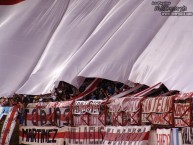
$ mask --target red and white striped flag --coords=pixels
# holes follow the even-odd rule
[[[16,106],[12,107],[11,106],[9,114],[7,116],[5,121],[1,132],[0,143],[2,145],[9,145],[10,140],[14,129],[15,127],[16,122],[18,113],[18,107]]]
[[[85,91],[79,94],[79,95],[72,99],[73,100],[77,100],[81,99],[85,96],[96,90],[98,85],[101,80],[102,79],[95,79],[86,89]]]

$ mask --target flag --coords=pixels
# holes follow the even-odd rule
[[[179,145],[179,135],[178,137],[179,133],[179,128],[172,128],[172,145]]]
[[[70,100],[79,100],[83,98],[83,97],[96,90],[98,85],[101,80],[102,79],[95,79],[86,89],[85,91],[79,94],[79,95],[72,99]]]
[[[0,144],[3,145],[9,145],[10,140],[14,129],[15,127],[17,117],[18,113],[18,107],[16,106],[12,107],[11,108],[9,114],[8,114],[4,123],[3,126],[1,133]]]

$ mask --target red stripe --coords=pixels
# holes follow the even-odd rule
[[[148,140],[149,136],[149,132],[144,132],[140,133],[124,133],[123,132],[122,137],[118,137],[118,138],[116,137],[120,135],[120,133],[108,133],[108,134],[105,139],[107,141],[115,141],[116,138],[116,141],[139,141]]]
[[[0,0],[0,5],[11,5],[19,3],[25,0]]]
[[[79,99],[84,96],[92,92],[93,90],[94,92],[94,90],[100,81],[100,79],[95,79],[93,83],[89,86],[88,85],[88,89],[87,89],[83,92],[74,98],[70,100],[74,100]]]
[[[102,139],[105,134],[105,132],[97,133],[99,132],[79,132],[81,133],[77,132],[71,132],[73,133],[65,132],[58,132],[55,137],[56,138],[60,138],[75,139]],[[53,138],[54,134],[55,133],[50,133],[50,138]],[[22,131],[19,131],[19,136],[22,137]],[[26,138],[26,134],[24,134],[24,138]],[[38,134],[35,136],[38,137]],[[41,138],[41,133],[40,136]]]
[[[142,91],[138,93],[134,94],[133,98],[134,97],[139,97],[143,95],[144,95],[149,92],[156,87],[162,84],[161,82],[157,84]]]
[[[9,128],[10,128],[12,123],[14,120],[13,121],[15,113],[17,112],[18,108],[17,106],[14,106],[9,119],[8,120],[5,130],[9,130]],[[5,131],[2,138],[2,144],[0,145],[5,145],[5,142],[9,132],[7,131]]]

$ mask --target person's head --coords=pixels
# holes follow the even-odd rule
[[[18,101],[18,105],[22,106],[23,105],[21,101]]]

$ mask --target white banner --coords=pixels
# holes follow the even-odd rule
[[[112,112],[118,112],[122,111],[131,112],[135,112],[141,107],[139,106],[141,101],[144,98],[142,97],[125,97],[123,98],[119,98],[111,100],[111,103],[107,106],[109,106],[109,111]]]
[[[83,114],[87,113],[94,114],[99,114],[100,112],[100,107],[103,101],[101,100],[91,100],[89,101],[75,101],[75,103],[73,105],[73,114]]]
[[[103,140],[104,136],[105,127],[101,126],[93,127],[95,126],[82,126],[78,127],[66,127],[65,134],[65,141],[67,144],[68,145],[97,145],[101,145]]]
[[[68,125],[69,121],[68,117],[69,109],[67,108],[26,108],[25,110],[24,125],[27,126],[41,126],[48,125],[57,126],[61,126]]]
[[[149,134],[151,127],[149,126],[120,126],[116,127],[112,126],[108,126],[107,128],[106,126],[106,133],[105,137],[103,141],[103,145],[124,145],[128,144],[137,145],[147,145],[148,143]]]
[[[64,145],[64,142],[65,128],[49,127],[45,127],[27,126],[20,126],[19,131],[19,143],[34,145]]]
[[[82,114],[84,115],[73,115],[73,120],[74,126],[79,126],[83,125],[96,126],[105,125],[102,123],[105,123],[105,115],[100,115],[102,116],[95,114],[97,115],[86,115]],[[100,121],[99,119],[100,117]]]
[[[122,104],[121,106],[122,110],[121,108],[122,111],[131,112],[136,112],[140,107],[140,102],[142,101],[143,97],[128,97]]]
[[[157,129],[157,142],[158,144],[156,145],[171,145],[171,129]]]
[[[46,106],[46,108],[56,108],[67,107],[71,105],[72,101],[63,101],[59,102],[49,102]]]
[[[123,98],[113,99],[109,105],[109,111],[113,117],[114,118],[113,125],[118,125],[123,124],[127,125],[136,124],[140,123],[141,117],[141,112],[140,114],[141,108],[141,102],[143,98],[144,97],[125,97]],[[122,113],[120,112],[123,111]]]

